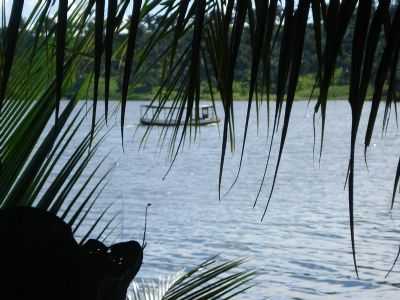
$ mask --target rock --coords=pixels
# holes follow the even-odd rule
[[[20,207],[0,210],[0,299],[6,299],[77,300],[125,300],[127,288],[139,270],[143,260],[143,250],[137,241],[132,241],[116,244],[109,247],[96,240],[89,240],[81,247],[74,238],[70,226],[56,216],[48,212],[35,208]]]

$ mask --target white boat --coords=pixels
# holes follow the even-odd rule
[[[141,116],[140,121],[142,125],[155,126],[173,126],[184,125],[186,115],[184,114],[180,121],[178,116],[179,114],[179,109],[175,107],[169,106],[164,106],[162,107],[154,105],[141,105],[140,112]],[[189,126],[202,126],[217,123],[221,120],[217,116],[214,109],[212,105],[201,105],[199,113],[199,118],[197,119],[193,117],[189,121]]]

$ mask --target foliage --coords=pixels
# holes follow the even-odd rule
[[[81,34],[91,12],[84,8],[85,3],[78,4],[67,11],[68,1],[60,1],[57,16],[57,22],[46,22],[45,17],[50,13],[51,1],[38,1],[28,20],[22,24],[20,20],[24,1],[14,1],[8,26],[2,41],[5,41],[5,51],[1,50],[1,64],[0,133],[0,209],[19,206],[35,206],[60,216],[71,228],[75,235],[86,220],[87,215],[93,208],[105,184],[111,169],[104,171],[103,164],[106,158],[101,158],[94,166],[92,161],[106,134],[105,117],[110,122],[115,115],[115,111],[111,111],[109,115],[96,118],[96,103],[89,112],[85,104],[79,103],[78,99],[88,93],[88,89],[94,90],[94,98],[104,96],[97,91],[110,85],[109,91],[116,93],[118,87],[115,81],[99,77],[99,49],[98,40],[91,34]],[[218,279],[217,277],[240,265],[242,261],[235,261],[215,266],[206,271],[199,270],[211,266],[214,262],[210,260],[193,270],[176,279],[173,286],[168,290],[170,298],[184,289],[184,295],[197,293],[215,298],[240,293],[239,289],[252,277],[253,273],[241,272]],[[106,207],[95,219],[85,232],[81,232],[82,236],[79,242],[85,248],[92,247],[90,254],[100,255],[98,246],[106,247],[97,240],[106,240],[113,229],[114,216],[109,220],[102,220],[110,207]],[[123,263],[122,258],[112,252],[122,253],[124,245],[115,244],[101,255],[109,255],[118,260],[119,265]],[[92,130],[81,136],[82,126],[92,112]],[[99,257],[87,278],[84,278],[85,283],[99,275],[92,272],[101,269]],[[95,228],[99,232],[94,240],[87,241],[95,232]],[[87,54],[94,50],[94,64]],[[80,72],[93,67],[94,76],[89,72]],[[32,39],[29,48],[24,37]],[[40,265],[44,267],[46,263],[39,260],[35,266]],[[123,276],[128,276],[133,270],[124,271]],[[39,237],[44,236],[44,232],[35,232]],[[140,4],[134,7],[139,15]],[[101,13],[96,2],[96,14]],[[94,32],[98,30],[99,25],[95,24]],[[96,18],[97,22],[103,22],[102,18]],[[18,32],[21,44],[17,43]],[[94,0],[87,4],[94,6]],[[32,227],[32,232],[40,227]],[[25,245],[27,241],[18,241]],[[25,259],[32,261],[29,255]],[[129,256],[136,255],[130,251]],[[100,221],[105,224],[101,228]],[[46,253],[42,253],[45,260]],[[13,248],[12,243],[8,250]],[[3,17],[5,12],[3,5]],[[72,293],[76,290],[68,290]]]
[[[387,123],[391,110],[398,100],[396,94],[400,45],[400,5],[397,1],[347,0],[287,0],[281,8],[280,1],[244,0],[137,0],[133,1],[123,0],[58,1],[42,0],[36,2],[34,10],[24,23],[20,22],[24,1],[14,1],[10,13],[6,14],[3,0],[2,13],[2,40],[0,54],[1,71],[0,86],[0,121],[2,134],[0,142],[1,180],[0,195],[1,205],[14,205],[18,202],[34,203],[38,194],[32,193],[48,174],[46,168],[53,165],[48,160],[54,146],[76,104],[76,97],[72,97],[67,110],[61,111],[60,100],[62,96],[74,94],[88,87],[93,90],[92,130],[79,151],[94,149],[98,116],[96,111],[100,97],[101,78],[104,77],[105,119],[108,120],[109,85],[112,81],[110,68],[116,68],[121,102],[121,134],[123,140],[126,101],[132,89],[142,76],[156,70],[159,87],[152,100],[161,107],[168,103],[176,108],[179,117],[187,126],[172,128],[171,146],[174,153],[174,161],[184,143],[190,121],[199,117],[200,95],[205,80],[213,100],[215,90],[221,97],[224,113],[219,182],[220,189],[223,176],[225,154],[229,145],[233,150],[235,141],[234,88],[238,78],[241,86],[244,78],[250,78],[242,87],[248,90],[248,105],[241,149],[242,159],[246,148],[246,137],[252,109],[265,100],[268,108],[269,152],[262,183],[270,166],[271,150],[280,130],[278,156],[269,195],[265,202],[265,215],[273,195],[291,117],[292,109],[301,74],[315,73],[316,114],[321,114],[320,158],[323,151],[327,101],[338,70],[343,70],[339,85],[348,87],[348,100],[352,114],[351,146],[349,150],[348,182],[350,234],[355,268],[357,273],[354,219],[354,148],[364,105],[371,82],[372,104],[364,140],[366,156],[373,134],[379,108],[385,100],[384,127]],[[53,196],[39,201],[43,205],[59,209],[65,198],[63,193],[56,206],[52,201],[56,192],[62,188],[58,182],[48,193]],[[54,112],[57,118],[50,135],[43,140],[39,138]],[[307,65],[302,63],[305,56],[314,58],[315,68],[302,71]],[[29,30],[32,41],[29,50],[24,44],[24,37]],[[249,68],[240,68],[247,55],[250,59]],[[395,177],[394,196],[400,175],[400,166]],[[242,163],[241,159],[234,183],[238,179]],[[140,31],[148,31],[149,35],[140,35]]]
[[[89,78],[76,79],[75,75],[81,64],[81,60],[76,53],[67,56],[62,66],[62,90],[63,94],[70,90],[70,98],[61,105],[57,99],[57,91],[60,87],[59,77],[52,75],[56,69],[57,53],[50,48],[54,41],[40,30],[44,30],[44,17],[48,12],[50,3],[39,1],[27,20],[18,26],[18,16],[21,12],[19,5],[22,1],[14,1],[3,45],[6,50],[1,52],[2,58],[1,86],[0,141],[0,207],[29,206],[39,207],[58,215],[71,225],[74,232],[79,230],[89,210],[94,206],[111,170],[103,169],[104,157],[96,163],[91,162],[105,136],[104,119],[95,122],[92,133],[79,134],[88,114],[86,107],[78,102],[78,97],[89,85]],[[20,49],[17,37],[22,37],[19,41],[23,42],[27,31],[37,32],[32,47],[27,48],[23,45]],[[68,40],[78,50],[85,51],[87,40]],[[69,34],[74,35],[78,30],[79,17],[71,16],[70,23],[74,25]],[[99,216],[89,230],[89,234],[96,228],[103,216]],[[12,38],[12,26],[21,27],[18,33]],[[94,179],[98,169],[102,169],[99,179]],[[7,73],[7,62],[12,62],[9,75]],[[82,242],[88,238],[84,232]],[[54,26],[45,30],[55,31]],[[10,53],[10,47],[15,49],[14,53]],[[5,15],[5,6],[1,8]],[[109,231],[103,231],[104,237]],[[82,174],[86,174],[84,180]]]
[[[150,299],[154,300],[201,299],[230,299],[235,296],[244,292],[252,287],[248,282],[255,276],[255,272],[240,271],[232,272],[243,264],[246,260],[242,259],[229,261],[222,263],[217,263],[213,257],[188,271],[181,271],[153,282],[133,282],[130,288],[128,295],[128,300],[143,300]]]

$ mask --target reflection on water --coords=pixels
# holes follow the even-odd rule
[[[258,130],[255,121],[250,126],[243,168],[238,182],[232,191],[219,202],[217,189],[221,139],[216,126],[202,127],[195,143],[186,145],[171,172],[163,182],[162,178],[169,166],[167,147],[160,150],[158,137],[161,132],[160,128],[154,130],[144,149],[139,151],[139,142],[145,128],[139,128],[133,137],[139,118],[139,102],[128,104],[125,150],[122,154],[119,127],[113,129],[100,151],[103,155],[114,149],[110,160],[119,163],[100,199],[99,209],[111,202],[116,203],[110,214],[119,210],[123,211],[115,236],[117,239],[142,238],[145,204],[151,202],[145,258],[140,277],[152,278],[190,266],[218,253],[227,258],[248,256],[252,259],[246,266],[259,270],[258,285],[246,294],[245,299],[398,299],[400,276],[398,267],[386,281],[384,277],[394,258],[400,243],[399,213],[397,208],[390,214],[389,207],[400,142],[393,120],[386,137],[381,137],[381,120],[377,121],[376,134],[368,153],[369,171],[363,162],[363,135],[359,137],[357,148],[355,203],[357,257],[359,262],[361,280],[356,280],[353,269],[349,236],[347,192],[343,189],[349,152],[350,111],[347,102],[329,102],[325,145],[320,164],[313,157],[312,105],[308,108],[305,102],[295,103],[276,188],[265,221],[260,222],[273,175],[272,167],[268,172],[263,193],[256,207],[252,208],[262,176],[267,155],[266,108],[262,107],[262,116]],[[228,154],[224,175],[224,191],[230,186],[239,162],[240,153]],[[246,103],[236,103],[236,132],[240,143],[244,123]],[[364,133],[366,122],[365,117],[360,129]],[[276,160],[276,146],[272,162]]]

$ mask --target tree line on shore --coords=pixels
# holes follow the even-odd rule
[[[160,59],[166,51],[173,37],[171,32],[165,36],[162,43],[155,43],[148,58],[142,62],[141,71],[139,75],[132,79],[129,91],[129,100],[151,100],[159,89],[166,71],[165,61]],[[316,75],[318,71],[318,65],[313,24],[307,24],[304,46],[303,56],[296,96],[300,100],[317,97],[315,87]],[[330,89],[330,99],[346,99],[349,91],[349,85],[351,62],[351,52],[355,21],[355,17],[353,17],[344,36],[336,66],[335,76]],[[233,86],[233,92],[236,100],[246,100],[248,96],[249,84],[251,77],[251,60],[252,38],[249,21],[243,31],[243,36],[238,55]],[[139,25],[137,36],[137,49],[145,49],[149,41],[160,27],[162,16],[156,16],[146,15]],[[110,96],[113,99],[119,100],[122,84],[121,68],[122,62],[122,51],[117,51],[111,65]],[[271,94],[275,93],[278,73],[279,55],[279,47],[273,47],[271,63]],[[26,30],[20,40],[19,52],[30,48],[35,44],[34,32]],[[207,81],[207,74],[202,70],[200,77],[201,94],[203,99],[210,99],[210,91]],[[122,31],[114,35],[114,50],[124,48],[127,36],[127,31]],[[188,32],[177,46],[177,56],[185,51],[185,47],[191,42],[192,33]],[[276,29],[274,40],[282,40],[282,29],[283,25],[280,19],[281,14],[277,14]],[[93,67],[86,62],[75,76],[83,78],[91,73]],[[93,20],[86,24],[83,34],[89,35],[93,33],[95,24]],[[55,24],[54,20],[47,18],[44,23],[44,28],[53,28]],[[379,57],[384,52],[384,41],[378,45],[377,53]],[[104,97],[104,80],[100,79],[99,95]],[[92,89],[88,89],[88,93],[80,94],[81,98],[89,98]],[[368,90],[368,97],[372,96],[372,89]],[[278,11],[283,11],[283,7],[278,7]],[[326,40],[322,31],[322,41]],[[93,53],[87,53],[89,59]],[[400,90],[400,81],[398,81],[398,90]],[[1,37],[5,30],[0,30]],[[392,4],[393,10],[396,5]]]

